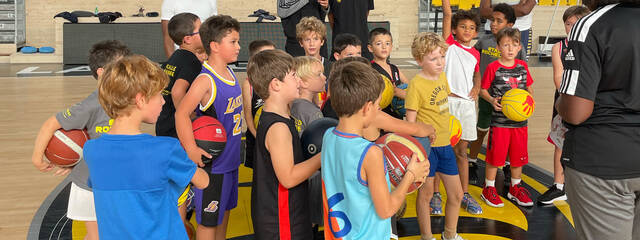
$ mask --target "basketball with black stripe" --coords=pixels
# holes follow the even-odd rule
[[[82,149],[85,143],[89,138],[88,133],[84,130],[71,130],[67,131],[61,128],[55,131],[45,150],[45,156],[48,161],[58,166],[64,167],[68,167],[76,165],[82,157],[83,153]]]
[[[374,142],[383,150],[383,152],[390,181],[395,188],[398,184],[399,185],[407,169],[406,169],[413,155],[417,154],[417,161],[427,161],[428,156],[425,150],[419,142],[414,138],[408,135],[396,133],[387,133]],[[422,185],[422,182],[418,183],[413,182],[410,186],[407,193],[411,193],[417,189]]]
[[[226,145],[227,135],[223,125],[216,119],[210,116],[200,116],[192,122],[193,133],[197,146],[201,148],[211,155],[213,158],[207,158],[204,156],[202,156],[202,160],[204,164],[212,163],[217,157],[221,155]]]

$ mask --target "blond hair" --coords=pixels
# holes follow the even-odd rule
[[[296,26],[296,37],[298,41],[302,41],[307,31],[318,34],[322,39],[324,41],[326,41],[327,30],[325,24],[317,18],[313,16],[309,16],[311,17],[306,17],[302,18],[298,24]]]
[[[322,65],[322,62],[318,59],[314,57],[308,56],[300,56],[294,58],[294,68],[296,72],[296,74],[300,77],[302,81],[306,82],[315,75],[313,68],[314,64],[318,64]]]
[[[276,79],[280,81],[284,81],[284,77],[293,69],[293,57],[281,50],[274,49],[272,50],[265,50],[257,53],[249,59],[247,67],[247,74],[251,85],[258,96],[265,100],[269,98],[269,86],[272,80]]]
[[[128,116],[131,112],[131,107],[136,104],[136,95],[140,93],[144,96],[145,100],[149,100],[154,95],[159,93],[167,86],[169,79],[162,69],[144,56],[140,55],[133,55],[124,57],[117,61],[107,65],[103,74],[99,77],[98,84],[99,102],[103,107],[108,116],[114,119],[123,116]]]
[[[418,33],[415,37],[412,44],[411,49],[411,53],[415,60],[421,61],[425,54],[427,55],[435,50],[440,47],[443,54],[446,52],[448,46],[443,38],[439,35],[435,33],[431,32]]]

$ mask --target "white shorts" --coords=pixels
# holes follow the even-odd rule
[[[71,183],[71,186],[68,204],[67,217],[73,220],[82,221],[97,221],[95,212],[94,197],[92,192],[81,188],[74,183]]]
[[[470,141],[475,141],[477,138],[477,129],[476,131],[477,119],[476,107],[475,101],[472,101],[456,97],[448,97],[449,107],[450,113],[460,121],[462,131],[461,140]]]
[[[563,125],[561,116],[560,115],[556,115],[552,120],[550,131],[549,135],[547,140],[551,143],[555,145],[557,147],[561,149],[563,148],[564,137],[565,133],[569,130]]]

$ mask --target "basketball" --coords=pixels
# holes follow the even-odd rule
[[[405,100],[397,97],[394,97],[392,101],[392,105],[394,112],[395,112],[401,116],[407,115],[406,114],[406,109],[404,108]],[[396,87],[400,89],[406,90],[408,86],[408,84],[404,83],[399,85]]]
[[[454,146],[460,141],[462,132],[461,131],[461,125],[458,119],[451,115],[449,121],[450,140],[451,146]]]
[[[502,111],[505,116],[511,120],[518,122],[525,121],[531,116],[534,111],[535,106],[535,102],[530,93],[525,90],[516,88],[508,91],[502,96],[501,104],[502,106]]]
[[[324,117],[326,118],[321,118],[314,121],[305,128],[303,132],[301,137],[301,141],[302,145],[304,158],[308,159],[321,152],[323,137],[327,129],[337,126],[338,121],[332,118],[328,118]]]
[[[391,133],[387,133],[374,142],[381,147],[383,151],[390,180],[393,186],[396,187],[401,181],[406,171],[406,167],[409,163],[413,154],[417,154],[417,161],[427,161],[428,156],[425,150],[419,142],[414,138],[405,134]],[[413,182],[408,190],[408,193],[412,193],[422,185],[422,183],[417,183]]]
[[[383,80],[385,84],[385,87],[382,92],[380,96],[380,100],[379,104],[381,108],[382,109],[383,109],[390,105],[393,99],[394,95],[394,86],[392,82],[385,76],[381,75]]]
[[[46,158],[51,163],[61,167],[68,167],[76,165],[83,156],[83,149],[84,143],[90,139],[86,130],[76,130],[76,129],[67,131],[61,128],[55,131],[44,152]]]
[[[264,106],[260,106],[256,112],[254,116],[254,120],[253,118],[255,128],[257,129],[259,123],[259,119],[261,115],[263,107]]]
[[[208,153],[212,155],[212,158],[207,158],[204,156],[202,156],[202,160],[205,165],[213,161],[219,156],[220,156],[224,149],[227,141],[226,132],[222,124],[216,119],[212,117],[208,116],[200,116],[192,122],[193,133],[197,146],[203,149]]]

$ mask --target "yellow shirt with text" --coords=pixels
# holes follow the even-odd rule
[[[449,122],[450,112],[449,114],[448,96],[450,91],[444,71],[437,80],[426,79],[420,74],[416,75],[410,82],[408,86],[405,102],[405,109],[417,111],[417,121],[432,125],[436,131],[436,140],[430,145],[433,147],[442,147],[450,144]]]

